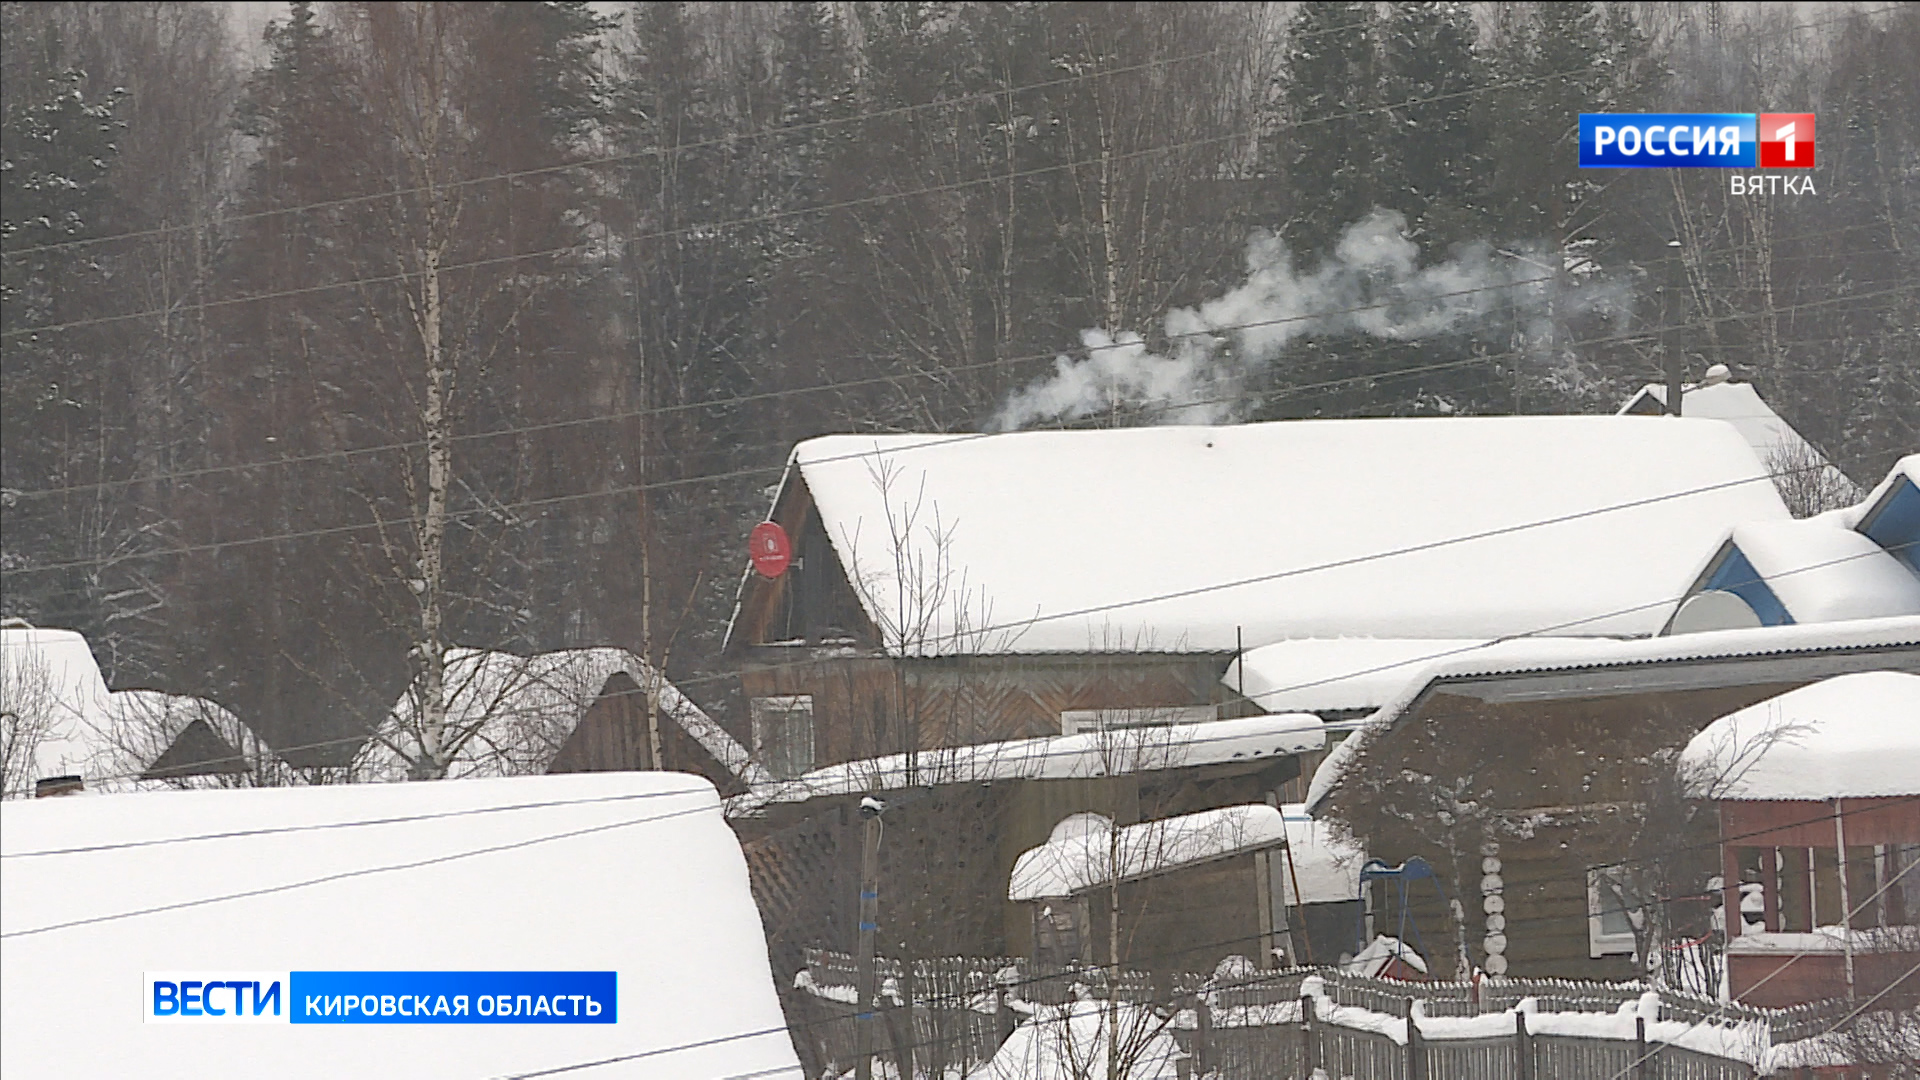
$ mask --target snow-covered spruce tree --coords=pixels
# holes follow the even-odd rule
[[[1383,125],[1378,49],[1377,5],[1346,0],[1310,0],[1299,5],[1288,27],[1284,67],[1273,89],[1273,114],[1262,140],[1261,168],[1266,174],[1281,177],[1287,194],[1287,223],[1283,236],[1295,250],[1325,251],[1347,225],[1364,217],[1380,200],[1385,177],[1378,175]]]

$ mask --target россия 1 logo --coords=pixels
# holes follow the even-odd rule
[[[617,1023],[617,973],[609,971],[538,972],[295,972],[149,972],[144,979],[144,1014],[147,1023],[434,1024],[581,1023]]]
[[[1813,168],[1815,161],[1814,114],[1580,114],[1580,165],[1584,168]]]

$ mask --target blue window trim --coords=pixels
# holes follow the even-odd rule
[[[1765,626],[1793,625],[1795,621],[1773,590],[1736,545],[1729,543],[1711,574],[1699,591],[1723,591],[1733,593],[1747,603]]]
[[[1895,482],[1891,489],[1860,523],[1859,531],[1898,560],[1912,572],[1920,576],[1920,490],[1903,474]]]

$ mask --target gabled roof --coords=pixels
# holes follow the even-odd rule
[[[149,690],[109,691],[85,637],[74,631],[11,625],[0,630],[0,707],[20,718],[6,735],[26,747],[18,758],[10,746],[5,791],[9,797],[31,793],[37,779],[68,775],[81,775],[88,791],[134,791],[164,757],[174,766],[169,785],[197,783],[186,776],[243,773],[262,783],[288,783],[295,779],[263,739],[231,712],[208,699]],[[184,736],[195,745],[176,746]]]
[[[0,931],[6,935],[0,978],[0,1072],[9,1077],[243,1076],[464,1078],[529,1073],[613,1059],[586,1075],[641,1078],[801,1075],[781,1011],[740,845],[723,820],[713,786],[684,774],[623,772],[415,784],[351,784],[34,800],[8,804],[0,818]],[[321,1029],[261,1024],[187,1024],[164,1031],[139,1022],[143,972],[618,971],[616,1022],[577,1024],[337,1024]],[[94,1015],[105,1001],[119,1016],[105,1023]]]
[[[108,689],[85,638],[73,631],[9,625],[0,629],[0,708],[10,714],[6,760],[5,795],[31,794],[38,779],[66,775],[99,776],[97,760],[106,747],[101,732],[107,718]]]
[[[1809,623],[1920,614],[1920,581],[1897,560],[1865,536],[1850,529],[1836,527],[1825,515],[1808,520],[1743,524],[1732,529],[1728,543],[1748,560],[1759,580],[1767,585],[1796,623]]]
[[[680,726],[733,775],[750,784],[770,779],[731,735],[637,656],[625,649],[603,647],[562,650],[525,656],[489,650],[451,649],[446,658],[447,726],[465,737],[447,775],[451,779],[544,773],[614,675],[623,673],[645,692],[657,682],[661,720]],[[400,750],[419,747],[416,720],[420,695],[411,690],[400,699],[375,737],[369,740],[356,759],[355,774],[363,780],[402,780],[408,776],[408,757]]]
[[[1709,370],[1717,379],[1683,387],[1682,410],[1683,417],[1719,420],[1733,425],[1763,464],[1771,470],[1784,466],[1822,466],[1844,479],[1835,467],[1762,399],[1751,383],[1728,381],[1724,367]],[[1667,386],[1648,383],[1623,405],[1619,415],[1664,415],[1666,411]]]
[[[109,722],[103,734],[103,775],[159,780],[185,785],[243,783],[279,785],[297,782],[297,776],[253,730],[230,711],[208,699],[149,690],[130,690],[112,693],[108,703]]]
[[[1721,717],[1693,738],[1680,759],[1699,795],[1716,799],[1749,800],[1815,800],[1920,795],[1920,675],[1890,670],[1843,675],[1808,685]]]
[[[1734,522],[1788,517],[1765,471],[1736,431],[1719,422],[1624,416],[1291,421],[1237,426],[1022,432],[996,435],[829,436],[796,447],[782,492],[803,483],[838,558],[874,625],[925,627],[888,643],[907,653],[1230,651],[1288,638],[1344,636],[1484,638],[1564,626],[1569,633],[1651,633],[1692,578],[1698,559]],[[924,602],[937,579],[942,602]],[[742,596],[767,584],[748,578]]]

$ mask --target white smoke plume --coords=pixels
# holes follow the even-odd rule
[[[1158,406],[1162,423],[1211,423],[1231,419],[1239,406],[1238,390],[1247,375],[1279,358],[1296,339],[1362,335],[1385,340],[1413,340],[1467,326],[1502,304],[1537,308],[1547,300],[1544,261],[1477,245],[1446,261],[1421,268],[1418,247],[1405,236],[1405,219],[1397,212],[1378,210],[1344,230],[1332,254],[1306,274],[1295,268],[1293,255],[1277,237],[1261,231],[1248,242],[1246,282],[1224,295],[1194,308],[1173,309],[1165,318],[1166,351],[1153,352],[1137,333],[1084,330],[1085,357],[1058,356],[1053,374],[1014,393],[989,423],[990,430],[1013,430],[1047,419],[1069,420],[1121,406]]]

